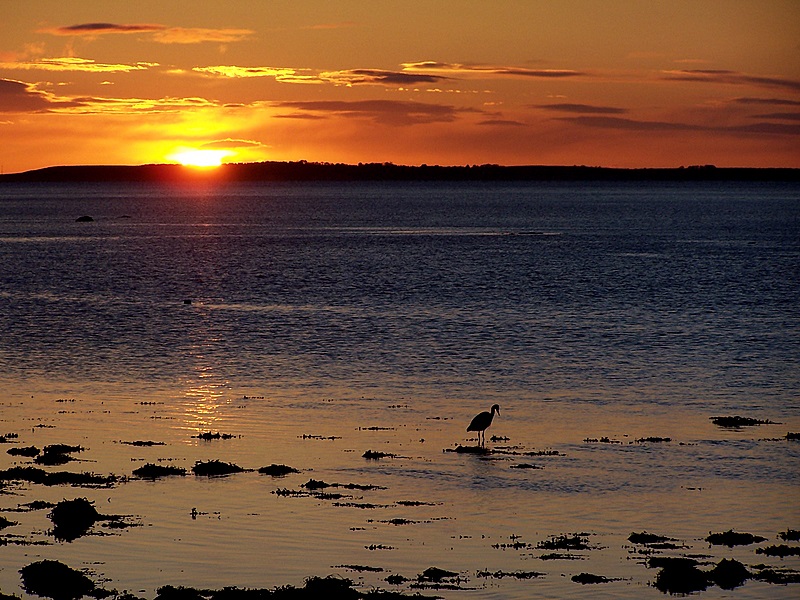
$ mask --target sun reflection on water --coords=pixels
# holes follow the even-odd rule
[[[185,382],[184,403],[181,427],[200,433],[206,432],[218,426],[223,417],[222,410],[230,401],[229,391],[230,385],[228,380],[220,376],[213,367],[207,366],[198,369],[194,376]]]

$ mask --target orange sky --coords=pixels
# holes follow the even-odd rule
[[[179,151],[216,150],[226,161],[293,160],[414,164],[577,164],[629,167],[692,165],[800,167],[800,3],[796,0],[533,0],[241,1],[138,0],[134,2],[77,0],[0,0],[0,162],[5,173],[61,164],[134,164],[175,161]]]

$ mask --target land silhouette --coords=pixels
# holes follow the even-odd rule
[[[717,167],[708,165],[673,168],[637,168],[633,169],[587,166],[505,166],[494,164],[455,166],[422,165],[416,166],[397,165],[392,163],[364,163],[352,164],[302,161],[288,162],[271,161],[252,163],[231,163],[212,168],[196,168],[176,164],[56,166],[16,173],[0,175],[0,183],[27,182],[77,183],[82,182],[173,182],[197,180],[207,180],[224,182],[359,181],[605,181],[771,181],[800,182],[800,169],[780,168]]]

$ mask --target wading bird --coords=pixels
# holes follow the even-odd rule
[[[473,431],[477,431],[478,433],[479,445],[485,445],[485,431],[491,424],[493,419],[494,413],[500,414],[500,406],[496,404],[491,407],[490,412],[485,411],[480,413],[473,418],[467,429],[468,432]]]

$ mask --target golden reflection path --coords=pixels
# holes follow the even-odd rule
[[[222,412],[224,407],[230,403],[230,384],[228,380],[220,376],[214,366],[208,365],[197,368],[194,376],[186,380],[184,384],[185,388],[180,428],[191,430],[197,434],[210,431],[218,426],[223,417]]]

